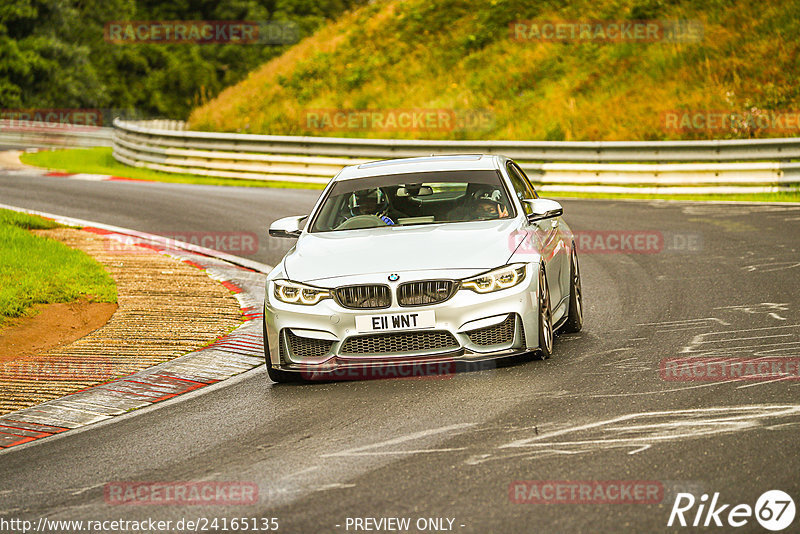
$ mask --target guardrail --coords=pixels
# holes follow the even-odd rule
[[[502,154],[521,161],[618,162],[659,162],[664,163],[693,162],[752,161],[761,160],[784,161],[800,158],[800,138],[753,139],[749,140],[596,142],[525,141],[453,141],[284,136],[201,132],[184,130],[185,125],[179,121],[147,121],[123,122],[118,119],[113,122],[116,130],[158,141],[164,147],[187,148],[221,151],[303,155],[308,156],[333,156],[353,158],[385,158],[426,156],[432,153],[475,153]]]
[[[533,180],[545,191],[574,191],[664,193],[739,193],[796,190],[792,185],[800,181],[800,164],[786,161],[800,158],[800,138],[708,141],[620,142],[472,141],[435,141],[276,136],[187,131],[180,121],[146,121],[128,122],[115,120],[113,137],[114,157],[125,164],[173,173],[184,173],[215,177],[288,181],[324,184],[344,166],[383,158],[425,156],[433,154],[471,153],[504,154],[517,160]]]
[[[256,135],[188,131],[182,121],[161,120],[128,122],[116,119],[113,128],[67,127],[32,123],[23,128],[9,127],[0,120],[0,144],[21,144],[32,147],[70,147],[113,146],[114,158],[125,164],[168,172],[218,177],[324,184],[344,166],[384,158],[422,156],[453,153],[493,153],[507,155],[517,160],[541,190],[554,192],[577,191],[605,193],[626,192],[682,194],[689,193],[746,193],[796,190],[800,179],[800,163],[787,161],[800,158],[800,138],[710,141],[624,142],[455,141],[394,140]]]
[[[60,148],[75,147],[112,146],[112,136],[113,128],[107,127],[93,127],[41,122],[28,122],[23,125],[18,121],[3,119],[0,122],[0,144],[19,145],[34,148]]]

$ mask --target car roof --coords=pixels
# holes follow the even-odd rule
[[[458,154],[454,155],[446,155],[395,159],[375,161],[346,167],[337,175],[336,180],[343,180],[374,176],[426,172],[468,170],[492,170],[501,168],[505,157],[494,155],[470,154]]]

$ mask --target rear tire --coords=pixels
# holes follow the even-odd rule
[[[552,319],[552,312],[550,302],[550,293],[547,283],[544,265],[542,264],[539,270],[538,313],[539,346],[537,353],[539,359],[545,360],[550,358],[552,354],[553,348],[554,335]]]
[[[568,318],[561,330],[565,333],[576,333],[581,331],[583,323],[583,300],[578,259],[574,242],[572,246],[570,280],[570,293],[568,309]]]
[[[303,381],[299,373],[293,373],[273,368],[271,361],[269,346],[266,329],[266,316],[262,322],[263,338],[263,342],[266,370],[271,381],[278,383],[297,383]]]

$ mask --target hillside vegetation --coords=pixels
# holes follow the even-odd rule
[[[247,78],[190,114],[192,129],[252,133],[362,137],[573,140],[602,140],[779,137],[800,135],[797,122],[783,121],[778,128],[760,128],[758,122],[734,120],[730,128],[667,128],[665,113],[677,110],[747,113],[746,117],[769,116],[769,112],[792,113],[800,109],[800,2],[772,0],[665,0],[546,2],[523,0],[410,0],[395,2],[378,0],[346,14],[250,73]],[[702,38],[693,42],[520,41],[510,38],[510,22],[522,20],[548,21],[649,20],[690,20],[702,26]],[[336,110],[392,109],[455,110],[456,114],[476,110],[492,117],[478,127],[439,130],[360,128],[321,129],[309,124],[309,112]]]

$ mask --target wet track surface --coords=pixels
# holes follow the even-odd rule
[[[565,219],[575,231],[603,231],[588,235],[581,259],[586,308],[583,333],[558,338],[552,360],[514,362],[503,367],[441,378],[386,380],[293,386],[271,384],[262,367],[204,391],[77,432],[0,453],[0,517],[94,520],[126,518],[170,520],[223,517],[276,517],[283,532],[344,532],[347,517],[451,518],[456,532],[571,532],[664,531],[676,491],[719,493],[723,503],[752,505],[765,490],[778,489],[799,496],[800,382],[791,380],[686,382],[663,380],[660,366],[663,359],[681,357],[797,358],[800,349],[800,207],[783,206],[564,200]],[[275,218],[308,212],[320,191],[230,188],[0,175],[0,203],[67,215],[159,234],[183,232],[251,232],[259,235],[259,251],[246,257],[274,265],[292,242],[267,239],[266,228]],[[106,503],[104,485],[122,481],[241,481],[259,485],[258,504],[236,506],[125,506]],[[535,504],[511,502],[509,486],[517,480],[635,480],[659,482],[666,490],[661,504]],[[608,246],[608,232],[651,232],[659,237],[656,249],[601,254],[597,237]],[[753,518],[739,531],[764,531]]]

